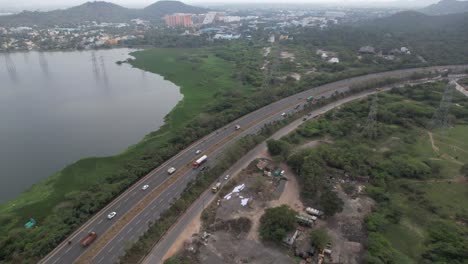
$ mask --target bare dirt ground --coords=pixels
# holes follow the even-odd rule
[[[360,196],[353,198],[344,193],[338,185],[337,191],[338,195],[344,202],[343,211],[323,221],[318,221],[318,227],[322,227],[326,229],[332,240],[332,249],[331,261],[335,263],[352,264],[357,264],[362,262],[362,257],[364,252],[364,248],[363,244],[366,236],[365,231],[362,225],[365,215],[370,213],[374,204],[373,200],[367,197]]]
[[[295,60],[295,56],[294,53],[286,52],[288,51],[284,51],[280,52],[280,58],[283,59],[290,59],[290,61],[294,61]]]

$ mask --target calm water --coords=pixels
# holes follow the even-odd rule
[[[119,66],[114,62],[128,58],[129,49],[118,49],[114,50],[71,52],[39,52],[0,54],[0,203],[13,198],[29,187],[78,159],[90,156],[106,156],[118,153],[137,142],[150,132],[158,129],[164,123],[164,117],[182,97],[177,86],[158,75],[142,71],[125,64]]]

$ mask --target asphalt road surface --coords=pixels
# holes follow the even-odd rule
[[[208,155],[207,166],[215,162],[219,155],[229,144],[246,135],[256,133],[266,124],[282,118],[281,113],[292,113],[296,105],[305,103],[307,96],[313,96],[317,98],[330,96],[334,93],[347,91],[351,85],[366,81],[390,77],[401,78],[423,70],[440,70],[448,68],[468,69],[468,65],[461,66],[438,66],[434,67],[399,70],[359,76],[316,87],[278,101],[250,113],[215,131],[194,143],[148,174],[115,199],[90,219],[43,259],[40,263],[71,263],[75,262],[90,263],[116,263],[118,257],[124,253],[125,247],[138,239],[148,227],[148,223],[157,220],[162,212],[167,209],[185,188],[189,181],[195,178],[200,169],[188,169],[196,158],[204,154]],[[79,245],[79,240],[86,236],[89,231],[97,232],[98,238],[89,246],[84,248]],[[167,170],[170,166],[179,169],[174,174],[168,175]],[[106,218],[107,214],[114,211],[118,213],[111,221]],[[142,191],[142,185],[149,185],[149,189]],[[241,130],[235,130],[234,125],[241,125]],[[196,155],[195,150],[201,150],[202,154]],[[71,240],[71,244],[66,243]]]

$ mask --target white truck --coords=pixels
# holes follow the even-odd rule
[[[309,207],[308,206],[305,210],[307,213],[313,216],[320,217],[322,214],[323,216],[323,212],[320,211],[320,210]]]
[[[167,171],[169,175],[173,174],[176,170],[176,168],[172,167],[170,167]]]
[[[212,192],[215,193],[219,191],[221,184],[220,182],[216,183],[212,188]]]

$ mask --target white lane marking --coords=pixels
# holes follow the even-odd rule
[[[141,221],[141,219],[139,219],[136,223],[137,226]]]
[[[149,214],[149,212],[146,212],[144,215],[144,217],[147,217]]]
[[[100,224],[104,221],[103,220],[102,218],[97,224],[99,225]]]
[[[96,263],[99,263],[103,261],[104,260],[104,256],[102,257],[101,257],[99,261]]]
[[[129,198],[128,196],[123,202],[125,203],[126,202],[130,199]]]
[[[109,254],[114,248],[114,246],[112,246],[108,251]]]
[[[69,247],[65,252],[65,254],[69,252],[70,251],[72,247]]]
[[[57,263],[57,262],[60,260],[61,256],[57,258],[58,259],[54,261],[53,264]]]
[[[128,231],[127,229],[127,234],[131,232],[133,228],[132,226]]]
[[[122,241],[124,237],[122,235],[118,240],[118,242]]]

